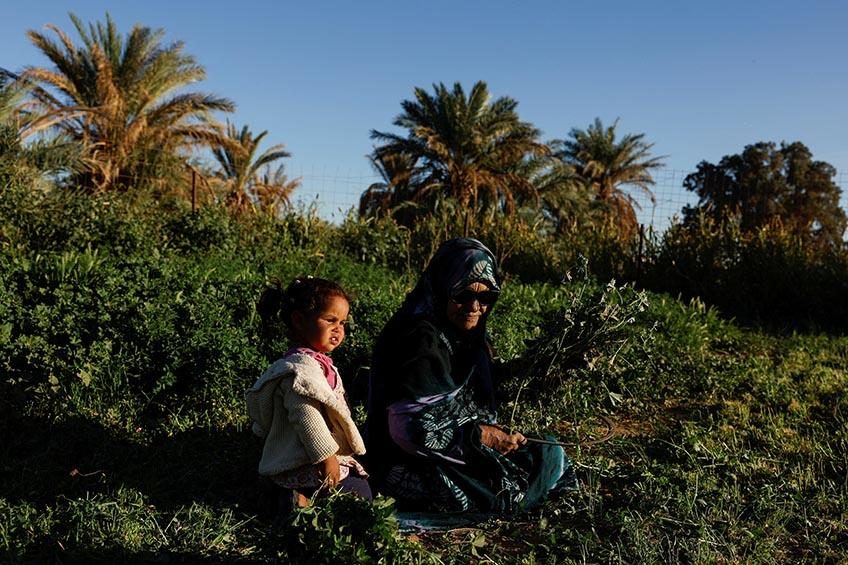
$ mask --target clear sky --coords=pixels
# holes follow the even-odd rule
[[[598,116],[607,124],[619,117],[619,133],[643,133],[677,180],[703,160],[714,162],[757,141],[803,141],[817,158],[848,174],[848,31],[848,4],[843,2],[762,0],[681,2],[487,0],[387,1],[317,1],[313,2],[185,0],[131,2],[91,0],[7,2],[0,18],[0,66],[12,70],[48,63],[29,42],[24,31],[53,23],[71,33],[70,10],[86,21],[103,20],[108,10],[124,34],[136,23],[166,30],[166,41],[181,40],[207,71],[208,79],[195,88],[227,97],[238,105],[232,121],[257,131],[268,130],[267,143],[283,143],[292,154],[290,172],[304,177],[304,192],[326,192],[320,197],[336,206],[352,204],[374,174],[365,156],[371,151],[370,129],[391,130],[402,100],[412,98],[414,87],[459,81],[468,89],[477,80],[486,81],[493,95],[516,98],[520,116],[542,130],[544,139],[565,138],[573,127],[585,128]]]

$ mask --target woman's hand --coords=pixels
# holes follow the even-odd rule
[[[505,455],[517,449],[528,442],[521,433],[515,432],[509,434],[495,426],[484,424],[479,424],[481,432],[481,442],[485,445]]]
[[[331,487],[337,486],[340,481],[340,467],[336,455],[332,455],[319,463],[319,473],[326,484]]]

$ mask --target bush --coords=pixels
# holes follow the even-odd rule
[[[439,563],[438,559],[418,544],[400,536],[394,513],[393,500],[379,496],[372,502],[357,496],[337,491],[325,498],[314,500],[309,506],[294,512],[283,534],[287,557],[295,562],[307,562],[318,564],[330,564],[341,562],[362,564],[377,563]]]
[[[338,239],[342,250],[348,255],[363,263],[383,265],[398,270],[404,270],[408,268],[410,263],[410,233],[408,229],[396,223],[391,217],[383,216],[376,218],[361,218],[352,211],[347,216],[339,228]]]
[[[368,285],[361,281],[357,284],[352,281],[347,286],[352,294],[351,319],[353,320],[343,345],[333,353],[334,362],[339,368],[352,404],[364,403],[367,395],[368,378],[371,362],[371,353],[377,337],[385,324],[400,305],[405,295],[402,287],[387,284],[389,276],[380,283]],[[339,277],[348,281],[351,277]]]
[[[183,402],[227,398],[227,402],[211,401],[223,411],[210,416],[225,422],[242,411],[236,393],[265,362],[257,349],[252,305],[261,280],[260,275],[233,262],[222,263],[213,257],[203,261],[164,256],[152,245],[152,253],[116,254],[114,248],[93,248],[90,243],[80,251],[7,253],[0,262],[5,292],[0,293],[0,306],[6,314],[0,342],[6,361],[6,383],[14,383],[14,390],[26,391],[29,405],[60,415],[70,404],[81,410],[102,414],[121,413],[130,426],[133,418],[151,406],[163,412],[180,412]]]
[[[482,224],[481,237],[486,241],[491,242],[492,248],[498,259],[502,271],[508,276],[525,283],[542,281],[559,283],[563,281],[565,276],[565,267],[569,265],[567,258],[563,256],[559,247],[542,230],[542,219],[530,217],[515,217],[513,218],[501,218]]]
[[[229,214],[224,208],[208,206],[201,208],[195,212],[187,210],[177,212],[165,222],[164,228],[165,236],[171,247],[182,252],[202,252],[210,250],[224,250],[233,244],[232,240],[233,230]]]
[[[735,224],[703,218],[691,227],[673,225],[664,236],[653,264],[647,268],[645,283],[649,288],[689,298],[698,297],[719,309],[724,315],[734,317],[747,324],[762,324],[780,329],[829,330],[843,330],[847,328],[845,314],[848,310],[848,250],[807,246],[799,239],[779,227],[768,227],[752,233],[742,233]]]

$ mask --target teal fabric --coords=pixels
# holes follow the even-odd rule
[[[571,461],[560,446],[530,444],[505,457],[479,443],[473,454],[468,457],[466,465],[441,463],[429,464],[419,461],[397,462],[389,472],[381,490],[397,500],[398,508],[405,510],[456,512],[489,512],[508,514],[531,510],[542,504],[551,494],[576,489],[577,482]]]

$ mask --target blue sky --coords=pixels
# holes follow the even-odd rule
[[[230,119],[258,131],[268,130],[267,143],[283,143],[293,156],[288,162],[292,174],[304,176],[304,193],[323,192],[324,206],[345,207],[370,181],[372,171],[365,157],[371,150],[370,129],[391,130],[402,100],[412,97],[413,87],[460,81],[468,88],[477,80],[486,80],[493,95],[515,97],[521,117],[542,129],[545,139],[564,138],[573,127],[586,128],[597,116],[607,123],[619,118],[619,133],[644,133],[657,155],[667,155],[668,189],[702,160],[714,162],[757,141],[803,141],[817,157],[848,174],[848,71],[847,4],[838,2],[726,1],[695,2],[435,1],[230,2],[185,0],[133,2],[30,0],[0,17],[0,66],[13,70],[47,63],[25,38],[25,31],[53,23],[70,32],[69,10],[87,21],[102,20],[107,10],[124,33],[135,23],[166,30],[166,41],[181,40],[207,71],[208,79],[195,88],[231,98],[239,107]]]

